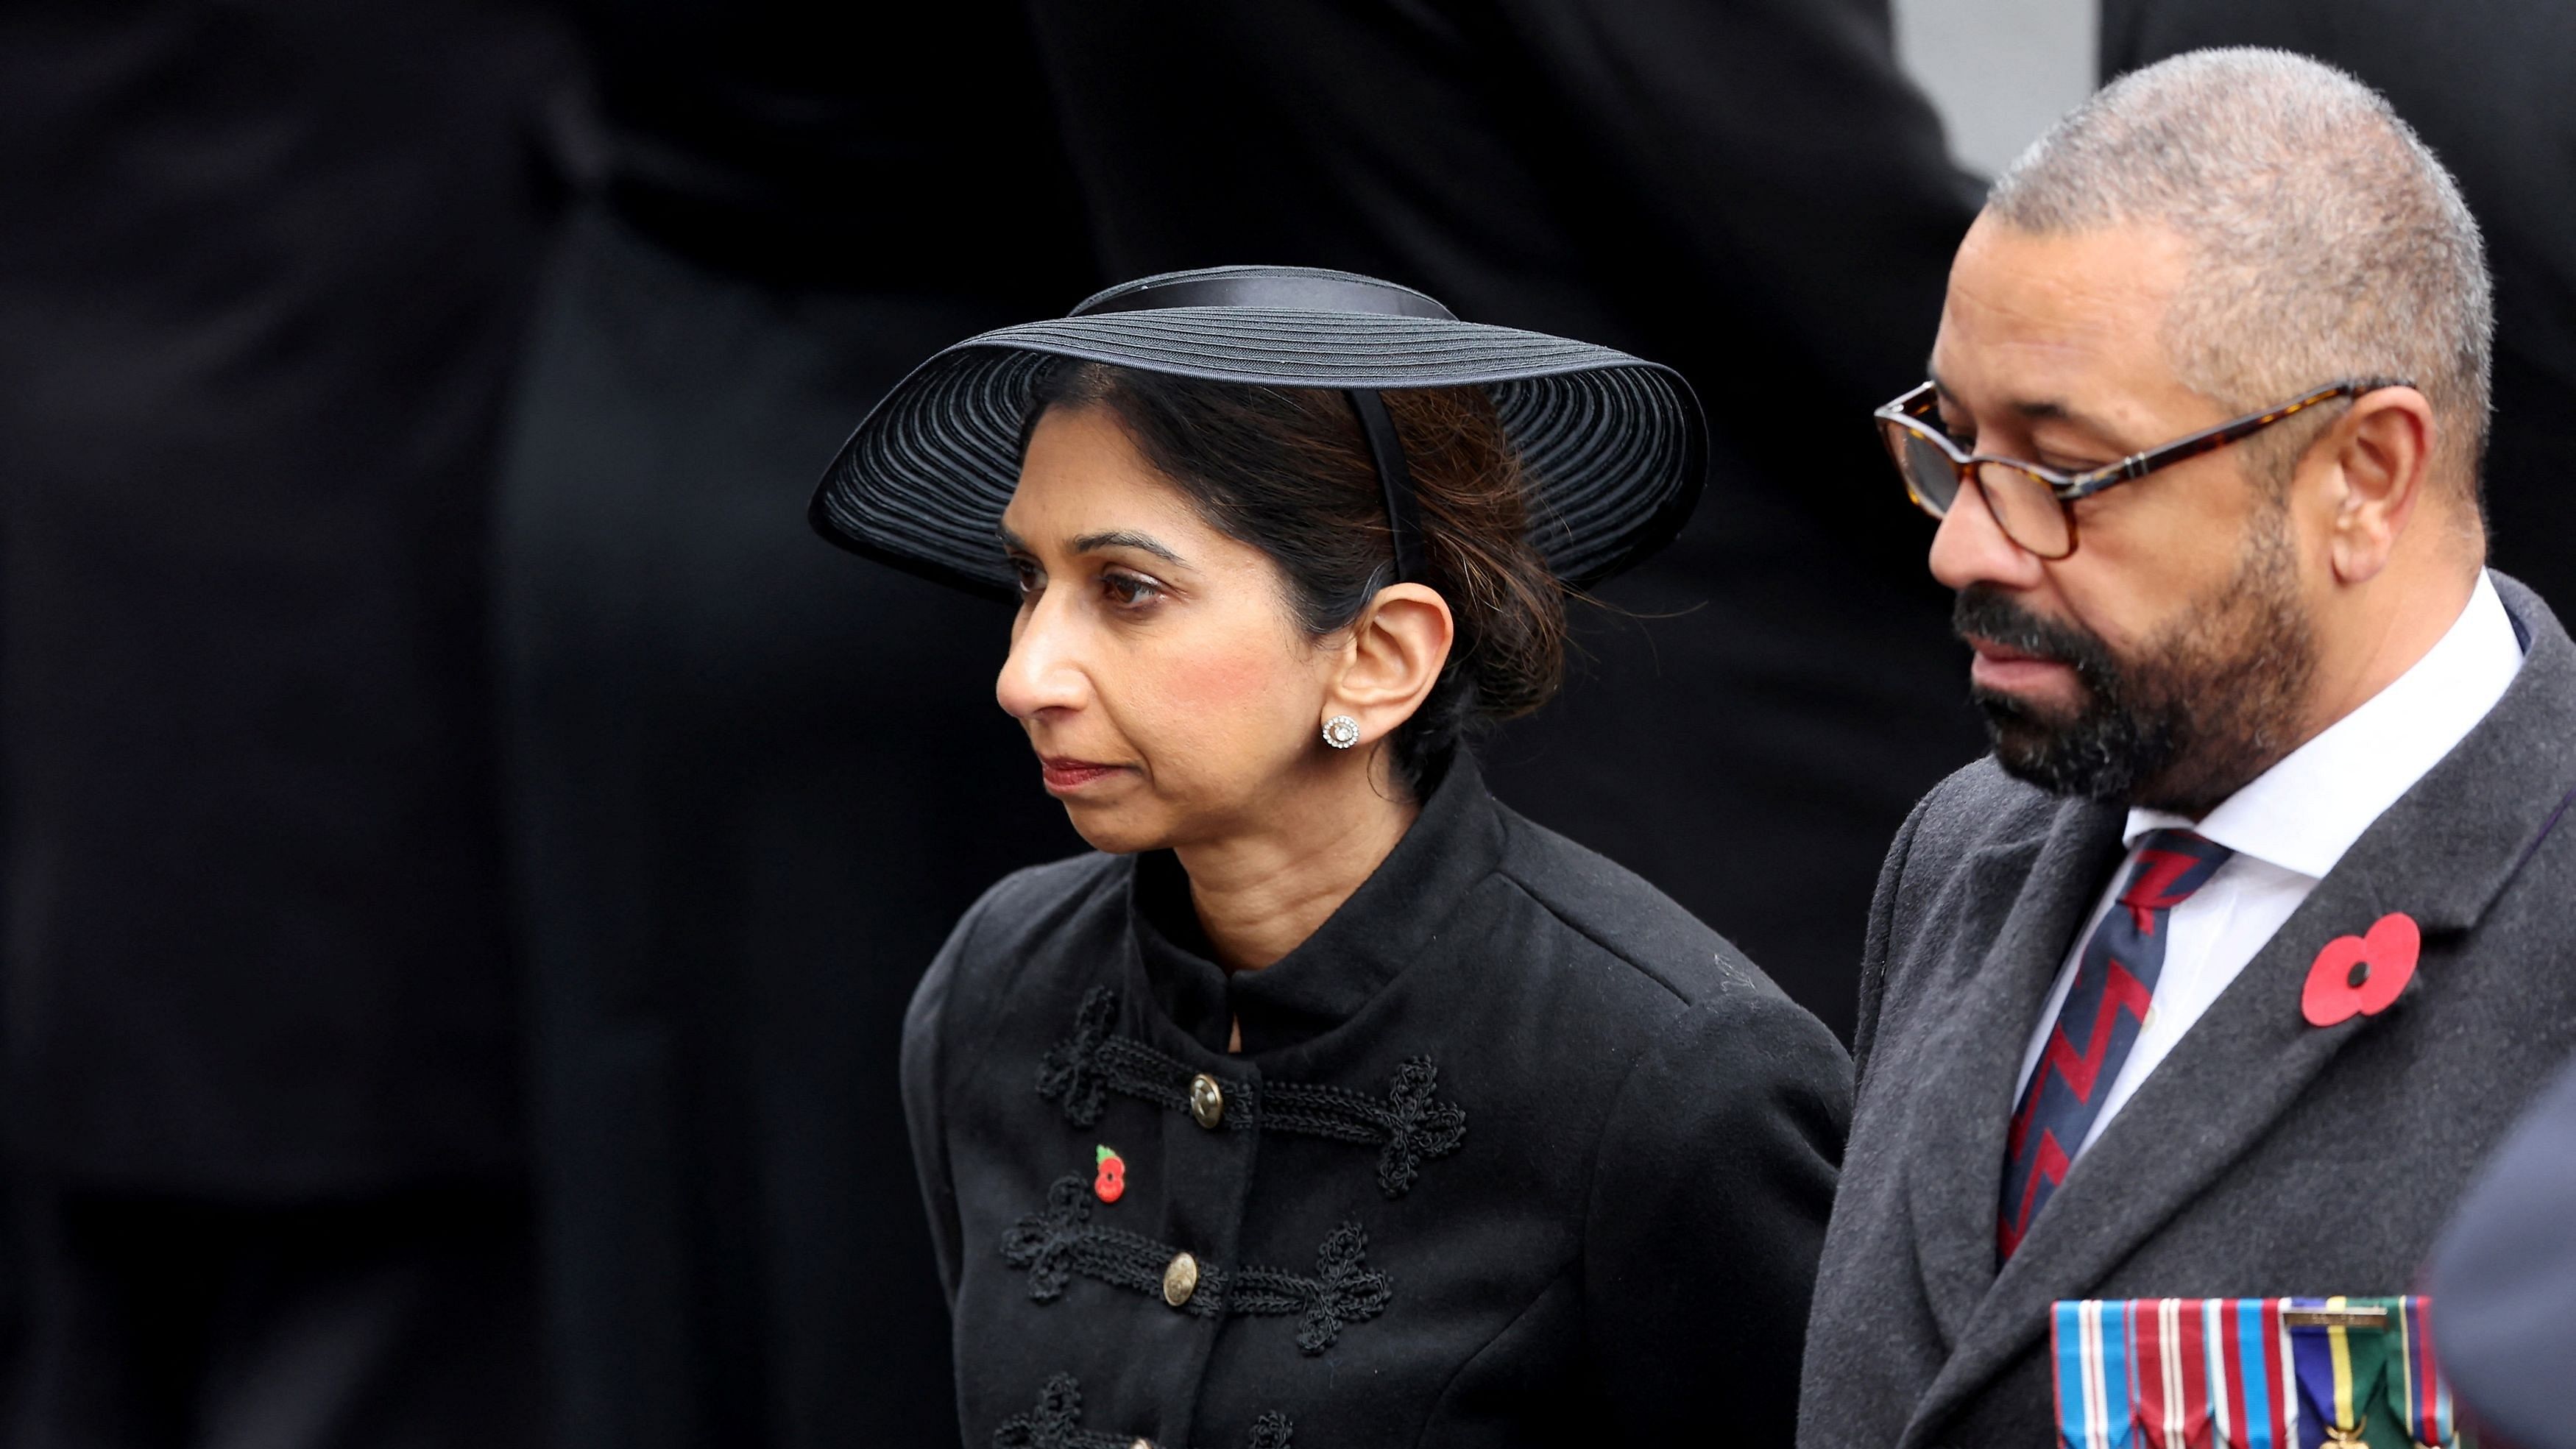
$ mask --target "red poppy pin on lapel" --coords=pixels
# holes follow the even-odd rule
[[[2302,1006],[2304,1017],[2313,1026],[2330,1028],[2358,1014],[2375,1015],[2393,1002],[2412,978],[2420,950],[2420,930],[2415,920],[2403,913],[2391,913],[2378,920],[2361,936],[2345,935],[2328,942],[2315,958],[2303,989]]]
[[[1119,1154],[1105,1144],[1096,1148],[1095,1160],[1097,1169],[1093,1189],[1099,1200],[1105,1204],[1114,1204],[1122,1197],[1125,1189],[1125,1163]]]

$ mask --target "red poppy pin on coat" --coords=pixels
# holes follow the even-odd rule
[[[1105,1144],[1096,1148],[1095,1158],[1097,1171],[1093,1187],[1096,1197],[1105,1204],[1114,1204],[1122,1197],[1125,1187],[1125,1164],[1119,1154]]]
[[[2313,1026],[2330,1027],[2359,1015],[2374,1015],[2393,1003],[2413,976],[2420,949],[2420,930],[2415,920],[2403,913],[2390,913],[2373,924],[2363,936],[2338,936],[2319,951],[2306,980],[2301,1003],[2305,1019]]]

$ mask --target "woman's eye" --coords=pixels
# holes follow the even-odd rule
[[[1014,575],[1015,584],[1019,595],[1024,600],[1034,597],[1042,589],[1044,581],[1042,571],[1030,560],[1013,558],[1009,561]]]
[[[1142,576],[1120,571],[1108,571],[1101,576],[1104,590],[1113,601],[1123,606],[1136,606],[1148,603],[1162,595],[1163,591],[1155,582]]]

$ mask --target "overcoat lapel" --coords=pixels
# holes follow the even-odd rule
[[[2523,669],[2490,716],[2372,826],[2178,1044],[2077,1162],[2011,1261],[1995,1276],[1916,1413],[1905,1440],[1920,1443],[1961,1403],[2045,1334],[2051,1302],[2085,1295],[2259,1139],[2354,1037],[2398,1016],[2416,996],[2444,988],[2436,973],[2421,972],[2389,1011],[2320,1030],[2305,1023],[2299,1001],[2310,964],[2330,939],[2363,931],[2388,912],[2414,916],[2430,946],[2468,931],[2561,816],[2576,787],[2576,648],[2526,590],[2498,581],[2530,642]],[[2000,1128],[1976,1137],[1977,1149],[2000,1161]]]
[[[1945,981],[1924,999],[1942,1002],[1940,1023],[1924,1038],[1925,1071],[1907,1109],[1906,1198],[1927,1298],[1947,1340],[1957,1343],[1996,1279],[1996,1222],[2007,1131],[2020,1059],[2052,981],[2102,885],[2121,857],[2119,809],[2071,800],[2057,807],[2044,833],[1986,847],[1973,856],[1955,883],[1969,902],[2009,903],[2009,910],[1990,936],[1970,914],[1961,916],[1957,941],[1991,940],[1985,951],[1954,947]]]

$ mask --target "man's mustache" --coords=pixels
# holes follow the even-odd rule
[[[1959,591],[1954,604],[1953,630],[1963,641],[1973,637],[2023,654],[2072,666],[2086,684],[2099,691],[2116,683],[2118,675],[2114,659],[2100,638],[2075,626],[2045,618],[2025,608],[1991,585],[1977,584]]]

